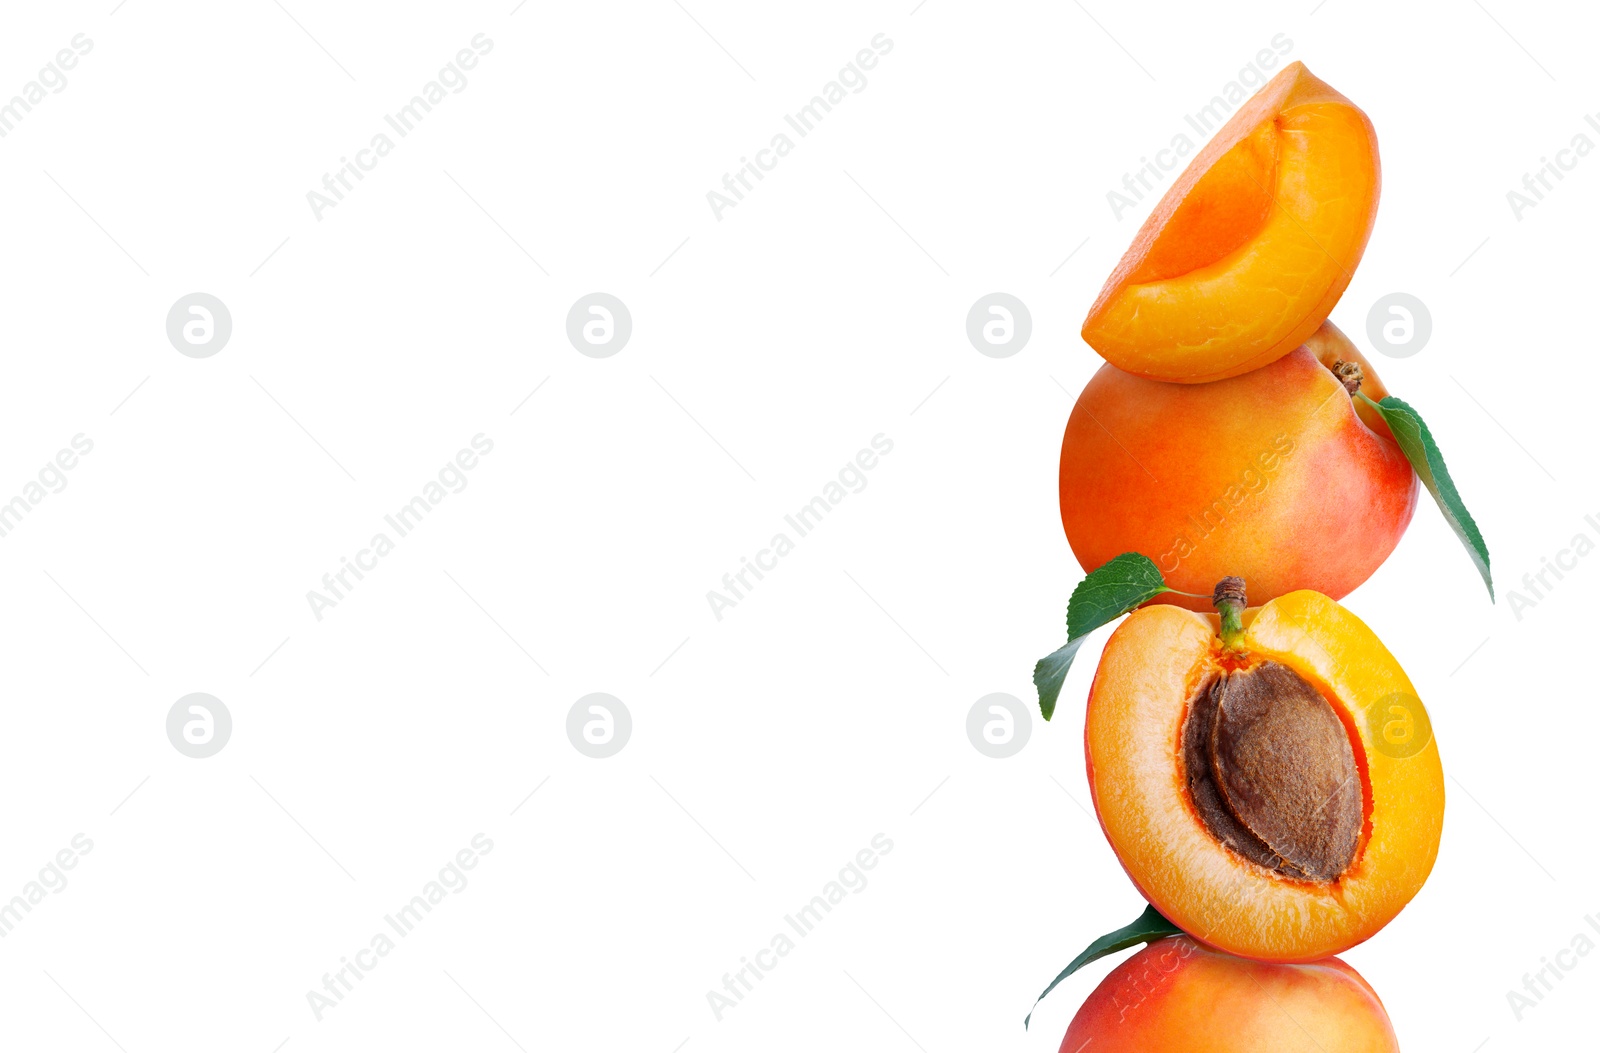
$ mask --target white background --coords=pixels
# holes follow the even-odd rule
[[[1365,312],[1380,295],[1407,290],[1431,307],[1435,332],[1421,355],[1376,361],[1388,385],[1427,417],[1494,554],[1496,606],[1430,502],[1387,564],[1346,602],[1398,655],[1429,706],[1447,774],[1448,808],[1438,867],[1411,907],[1347,959],[1377,988],[1408,1050],[1572,1049],[1591,1042],[1600,956],[1589,957],[1518,1023],[1506,998],[1596,914],[1594,595],[1600,557],[1590,557],[1519,619],[1507,596],[1600,512],[1594,465],[1593,244],[1600,159],[1588,158],[1519,221],[1505,194],[1580,131],[1598,104],[1593,14],[1577,5],[1367,2],[1199,4],[722,3],[367,3],[102,1],[11,6],[0,39],[0,97],[15,92],[79,32],[94,49],[0,144],[6,368],[0,391],[0,500],[11,498],[80,431],[95,448],[0,544],[0,630],[6,642],[0,898],[10,898],[80,831],[94,850],[0,942],[4,1049],[141,1050],[1051,1050],[1109,960],[1059,987],[1023,1032],[1032,997],[1084,945],[1142,907],[1088,812],[1079,727],[1103,632],[1078,657],[1057,718],[1008,761],[979,755],[964,733],[973,701],[998,690],[1032,703],[1031,663],[1060,644],[1075,566],[1056,516],[1056,456],[1073,397],[1100,361],[1077,335],[1085,310],[1155,198],[1115,221],[1105,195],[1281,32],[1298,58],[1368,111],[1381,137],[1384,183],[1379,224],[1335,320],[1365,346]],[[319,1023],[305,998],[481,830],[495,845],[469,879]],[[705,998],[880,831],[895,845],[856,892],[719,1023]],[[879,432],[895,444],[867,481],[719,623],[705,598]],[[319,622],[305,598],[480,431],[495,448],[425,522]],[[480,32],[494,50],[340,205],[315,218],[305,196]],[[716,219],[705,197],[880,32],[894,50],[743,202]],[[581,357],[564,335],[568,307],[596,289],[627,302],[634,335],[615,358]],[[1032,340],[1011,359],[980,356],[964,334],[968,307],[998,289],[1031,306]],[[201,290],[229,305],[234,335],[214,358],[181,357],[164,332],[172,303]],[[567,740],[567,710],[594,690],[622,698],[635,726],[622,753],[593,761]],[[235,728],[216,757],[183,757],[164,732],[174,700],[200,690],[224,700]]]

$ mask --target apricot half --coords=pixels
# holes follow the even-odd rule
[[[1225,378],[1256,369],[1296,349],[1324,321],[1348,285],[1367,244],[1376,215],[1381,181],[1376,135],[1366,114],[1295,61],[1273,78],[1224,125],[1162,198],[1105,284],[1082,327],[1083,338],[1110,363],[1129,372],[1159,380],[1192,383]]]
[[[1224,574],[1244,576],[1258,602],[1301,588],[1341,598],[1366,579],[1397,545],[1415,511],[1420,481],[1378,413],[1354,398],[1335,370],[1363,373],[1360,390],[1378,401],[1388,393],[1368,362],[1331,323],[1325,323],[1305,346],[1249,374],[1207,384],[1177,386],[1141,378],[1108,365],[1100,369],[1082,391],[1064,432],[1059,473],[1061,517],[1069,543],[1086,572],[1129,550],[1155,561],[1170,588],[1205,595]],[[1205,610],[1206,602],[1168,594],[1162,600]]]
[[[1085,737],[1089,781],[1100,824],[1123,867],[1146,899],[1171,922],[1210,947],[1253,959],[1304,963],[1338,953],[1372,936],[1411,900],[1430,873],[1439,845],[1444,802],[1442,771],[1427,714],[1405,672],[1366,625],[1326,596],[1305,590],[1281,596],[1228,625],[1227,609],[1242,610],[1243,599],[1218,592],[1223,622],[1168,605],[1135,610],[1110,637],[1091,687]]]
[[[1211,951],[1184,937],[1171,937],[1150,944],[1111,972],[1087,999],[1068,1028],[1059,1053],[1399,1053],[1391,1022],[1377,994],[1356,971],[1335,957],[1300,966],[1253,962]]]

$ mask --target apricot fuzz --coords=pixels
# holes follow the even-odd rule
[[[1420,481],[1381,415],[1352,392],[1353,388],[1379,402],[1389,393],[1371,365],[1336,327],[1327,322],[1301,347],[1260,369],[1210,384],[1174,384],[1145,379],[1107,365],[1094,374],[1077,400],[1063,435],[1059,473],[1060,510],[1064,531],[1075,556],[1087,572],[1128,551],[1152,559],[1172,590],[1157,601],[1207,610],[1205,596],[1223,574],[1247,578],[1258,603],[1303,588],[1339,599],[1364,581],[1395,548],[1414,514]]]

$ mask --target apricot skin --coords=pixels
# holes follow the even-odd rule
[[[1386,1011],[1375,992],[1352,968],[1334,957],[1301,966],[1252,962],[1208,950],[1181,936],[1153,942],[1111,972],[1089,997],[1068,1028],[1059,1053],[1398,1053],[1398,1044]]]
[[[1146,378],[1193,384],[1233,376],[1264,366],[1299,347],[1327,317],[1344,292],[1362,256],[1376,217],[1381,181],[1377,141],[1370,121],[1360,109],[1296,62],[1286,67],[1231,117],[1164,195],[1107,281],[1082,327],[1083,339],[1113,365]]]
[[[1361,389],[1377,401],[1387,394],[1370,365],[1330,322],[1302,348],[1249,374],[1203,385],[1165,384],[1104,366],[1091,378],[1074,407],[1063,438],[1059,478],[1062,521],[1069,543],[1086,572],[1129,550],[1154,560],[1171,589],[1208,596],[1222,576],[1241,575],[1258,603],[1297,589],[1313,589],[1337,600],[1363,582],[1396,547],[1415,511],[1420,481],[1376,412],[1352,399],[1327,367],[1340,358],[1362,364],[1368,376]],[[1209,600],[1167,595],[1161,601],[1209,610]]]
[[[1208,946],[1243,957],[1274,962],[1309,962],[1342,952],[1370,937],[1391,920],[1419,891],[1435,862],[1442,828],[1444,787],[1437,747],[1429,732],[1403,750],[1382,742],[1398,700],[1426,727],[1426,713],[1404,671],[1368,626],[1324,595],[1301,590],[1248,612],[1239,647],[1253,659],[1282,662],[1323,694],[1350,732],[1363,787],[1364,831],[1355,859],[1334,883],[1289,880],[1234,853],[1212,838],[1190,799],[1179,747],[1189,701],[1223,661],[1214,619],[1162,604],[1132,613],[1109,638],[1091,686],[1085,724],[1085,752],[1094,807],[1107,839],[1135,886],[1164,916]]]

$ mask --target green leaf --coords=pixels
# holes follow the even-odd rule
[[[1137,553],[1129,552],[1115,557],[1085,577],[1072,592],[1068,608],[1068,638],[1081,637],[1167,590],[1160,572],[1152,560]]]
[[[1036,1000],[1034,1007],[1060,983],[1083,966],[1105,956],[1137,945],[1152,942],[1169,936],[1183,935],[1183,931],[1171,923],[1152,906],[1147,904],[1145,911],[1132,923],[1095,940],[1052,980]],[[1025,1031],[1031,1021],[1032,1009],[1025,1019]]]
[[[1033,677],[1039,696],[1041,714],[1046,721],[1051,720],[1066,675],[1078,650],[1089,633],[1168,590],[1156,565],[1146,557],[1137,553],[1123,553],[1090,573],[1075,587],[1068,604],[1068,644],[1036,663]]]
[[[1085,637],[1078,637],[1036,663],[1033,674],[1033,681],[1038,691],[1041,714],[1047,722],[1052,717],[1068,670]]]
[[[1488,549],[1476,524],[1464,505],[1451,479],[1441,453],[1427,426],[1411,406],[1394,396],[1387,396],[1377,403],[1363,393],[1357,394],[1379,412],[1423,483],[1432,495],[1449,524],[1465,547],[1488,588],[1492,602],[1494,594]]]

